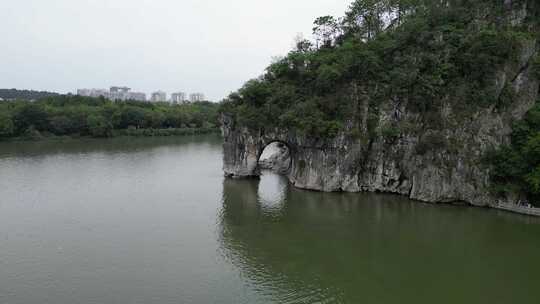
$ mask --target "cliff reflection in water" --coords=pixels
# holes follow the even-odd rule
[[[512,237],[518,234],[511,231],[525,227],[538,231],[538,221],[528,218],[512,216],[495,211],[451,206],[434,206],[411,201],[398,196],[375,194],[345,194],[302,191],[289,186],[285,178],[268,173],[260,180],[224,180],[224,186],[220,233],[221,250],[226,259],[236,267],[259,294],[276,303],[397,303],[404,299],[421,303],[484,302],[489,299],[498,304],[503,299],[511,299],[530,304],[532,294],[517,292],[532,284],[530,278],[540,279],[540,273],[529,271],[531,262],[538,266],[540,245]],[[520,252],[520,259],[515,258],[515,251]]]

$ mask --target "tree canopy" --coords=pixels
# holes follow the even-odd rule
[[[172,105],[165,103],[158,104],[132,101],[120,102],[115,102],[101,98],[59,95],[38,100],[34,102],[22,100],[0,102],[0,138],[32,136],[37,133],[59,135],[74,135],[100,137],[112,136],[116,130],[144,130],[187,129],[216,129],[218,124],[218,105],[210,102],[200,102],[182,105]],[[153,135],[152,131],[143,134]],[[178,134],[178,132],[171,132],[171,134]],[[158,134],[165,134],[163,131]]]
[[[28,90],[6,89],[0,89],[0,98],[5,99],[16,99],[35,100],[52,96],[56,96],[60,95],[60,94],[52,92],[40,91]]]

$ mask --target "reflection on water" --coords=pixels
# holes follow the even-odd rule
[[[286,198],[287,190],[289,186],[287,179],[282,176],[276,174],[269,170],[262,171],[263,176],[259,184],[258,191],[258,201],[260,204],[263,211],[267,214],[272,214],[278,215],[282,212],[285,202]]]
[[[260,180],[231,180],[223,178],[221,140],[217,135],[179,138],[149,138],[29,143],[0,143],[0,304],[145,303],[246,303],[537,303],[540,296],[537,286],[540,281],[540,219],[491,210],[422,204],[393,195],[319,193],[295,189],[281,176],[266,171]]]
[[[397,303],[436,303],[535,303],[540,297],[536,287],[540,279],[540,244],[537,240],[540,230],[539,220],[490,210],[450,206],[436,206],[414,202],[398,196],[377,194],[351,194],[319,193],[299,190],[288,186],[284,177],[265,174],[260,182],[252,180],[225,180],[224,185],[221,227],[221,244],[223,253],[267,299],[277,303]],[[279,199],[269,205],[268,198]]]

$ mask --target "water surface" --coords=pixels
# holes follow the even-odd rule
[[[30,143],[0,143],[0,303],[55,303],[451,303],[540,303],[540,223],[538,219],[491,210],[421,204],[398,196],[375,194],[332,194],[303,191],[290,187],[282,177],[266,172],[260,180],[224,180],[221,170],[221,139],[214,136],[95,140]]]

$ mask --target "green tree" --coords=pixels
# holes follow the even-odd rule
[[[159,129],[164,127],[165,125],[166,115],[159,111],[148,111],[144,113],[144,125],[146,128],[150,128]]]
[[[314,21],[313,34],[316,40],[316,47],[326,47],[328,48],[332,46],[336,38],[339,36],[341,29],[337,20],[332,16],[323,16],[318,18]],[[302,46],[298,49],[305,49],[305,41]]]
[[[127,128],[131,126],[138,128],[144,127],[145,110],[137,107],[132,106],[128,106],[121,110],[119,126],[121,128]]]
[[[502,147],[500,149],[488,156],[488,162],[492,166],[491,177],[494,184],[494,190],[500,194],[515,193],[519,193],[527,195],[532,201],[538,203],[540,198],[540,99],[534,108],[529,111],[524,119],[516,124],[513,128],[512,141],[511,145]]]
[[[38,131],[44,131],[48,130],[49,124],[48,118],[48,114],[44,106],[40,104],[34,103],[24,103],[16,112],[13,118],[16,130],[16,132],[21,133],[28,129],[30,126],[34,126]]]
[[[11,117],[8,113],[4,112],[0,112],[0,137],[9,137],[13,135],[15,130],[15,127],[13,121]]]
[[[50,118],[50,131],[55,134],[58,135],[65,135],[73,133],[75,130],[72,120],[66,115],[57,115]]]
[[[384,30],[385,26],[385,12],[389,11],[389,1],[371,0],[355,0],[350,6],[345,16],[344,23],[345,31],[358,37],[363,39],[370,40],[374,38],[378,34]]]
[[[540,55],[536,55],[532,60],[532,68],[533,74],[536,78],[540,79]]]
[[[89,130],[91,135],[95,137],[107,137],[111,136],[113,127],[111,123],[105,119],[102,115],[97,114],[93,114],[88,117],[88,124]]]

